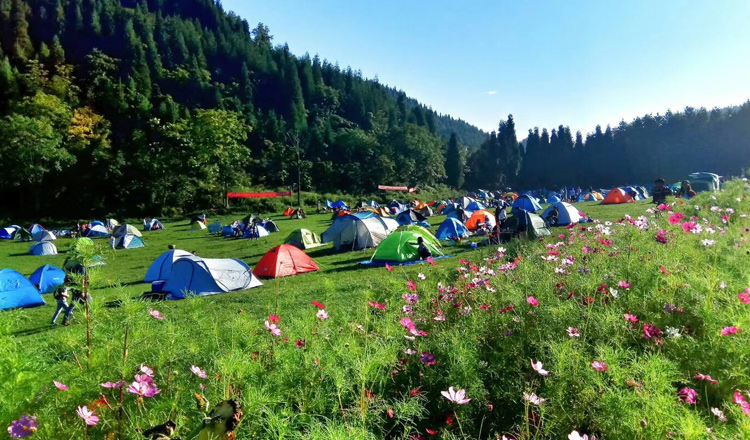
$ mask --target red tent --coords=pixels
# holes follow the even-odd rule
[[[284,216],[290,216],[294,213],[294,209],[290,207],[291,208],[287,208],[283,213]]]
[[[291,245],[283,244],[268,251],[261,259],[253,270],[253,274],[258,277],[263,277],[272,278],[290,276],[315,271],[319,269],[315,262],[299,248]]]

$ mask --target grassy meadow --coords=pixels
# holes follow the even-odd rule
[[[136,299],[151,286],[141,282],[150,263],[171,245],[207,258],[240,258],[253,268],[262,255],[299,227],[321,234],[331,223],[329,214],[312,214],[302,221],[271,214],[282,232],[257,240],[227,239],[188,229],[187,219],[163,220],[167,230],[144,233],[145,249],[111,251],[108,240],[97,240],[107,264],[92,275],[91,340],[89,352],[85,312],[78,306],[71,326],[49,326],[56,302],[46,294],[47,306],[0,313],[0,421],[6,426],[26,413],[37,418],[36,438],[138,439],[147,428],[173,419],[180,439],[195,439],[206,412],[196,407],[196,392],[213,404],[230,397],[242,403],[245,415],[236,431],[236,439],[564,439],[574,431],[601,439],[734,439],[750,437],[750,380],[748,335],[741,330],[750,328],[750,306],[741,295],[750,285],[747,269],[750,202],[746,181],[731,182],[722,193],[674,203],[664,212],[645,202],[612,206],[584,203],[575,205],[599,222],[552,230],[554,235],[542,241],[514,241],[502,247],[446,247],[445,253],[455,256],[428,264],[392,268],[364,268],[358,263],[371,257],[373,250],[334,254],[329,245],[307,251],[321,268],[319,272],[264,282],[263,287],[235,293],[170,302],[155,302]],[[72,240],[57,239],[58,257],[28,256],[29,243],[0,242],[0,267],[10,267],[27,276],[44,263],[61,266]],[[100,386],[103,382],[132,381],[142,363],[152,368],[159,394],[147,398]],[[100,422],[87,428],[75,409],[84,405],[94,408]],[[465,390],[469,403],[457,404],[440,394],[452,387]],[[264,324],[271,314],[278,316],[281,336],[275,337]],[[209,218],[227,224],[248,212]],[[314,301],[324,304],[328,319],[321,319]],[[190,372],[195,365],[206,371],[206,379]],[[148,310],[157,309],[165,319],[153,319]],[[68,385],[65,392],[55,387],[53,380]],[[436,216],[429,221],[436,226],[446,217]],[[700,373],[718,381],[695,379]]]

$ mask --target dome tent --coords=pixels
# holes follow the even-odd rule
[[[128,224],[123,224],[116,227],[113,232],[112,236],[113,234],[117,238],[130,234],[134,235],[138,237],[142,237],[141,232],[137,228],[132,225]]]
[[[270,233],[278,232],[280,231],[278,227],[274,221],[269,219],[260,223],[260,225]]]
[[[381,217],[371,212],[364,212],[342,216],[336,219],[333,223],[321,236],[323,244],[333,242],[334,250],[359,250],[376,246],[393,231],[397,229],[399,225],[396,220],[389,218]]]
[[[56,246],[50,242],[46,241],[36,243],[30,248],[29,253],[36,256],[42,256],[57,255],[58,253]]]
[[[403,229],[398,230],[390,235],[379,244],[370,261],[379,261],[396,262],[400,263],[418,260],[418,238],[423,238],[425,244],[430,250],[434,256],[442,255],[441,247],[438,241],[429,231],[412,226],[408,226]]]
[[[124,235],[123,235],[116,239],[115,248],[118,249],[134,249],[146,246],[141,237],[129,233]]]
[[[557,207],[559,213],[557,222],[554,226],[566,226],[570,224],[575,224],[581,222],[581,217],[577,208],[565,202],[557,202],[546,209],[540,216],[546,221],[554,208]]]
[[[548,203],[556,203],[561,201],[561,199],[555,194],[553,194],[548,197]]]
[[[203,230],[207,229],[206,225],[202,222],[198,221],[194,221],[190,226],[189,231],[194,231]]]
[[[44,231],[40,231],[35,234],[33,234],[33,239],[38,242],[45,241],[53,241],[57,240],[57,237],[53,232],[45,230]]]
[[[0,310],[7,310],[17,308],[30,308],[44,305],[45,302],[41,295],[31,282],[16,271],[11,269],[2,269],[0,272]]]
[[[34,235],[40,232],[45,230],[45,228],[39,224],[34,224],[30,226],[29,231],[32,235]]]
[[[97,225],[89,228],[84,231],[82,235],[85,237],[93,238],[108,237],[111,235],[105,226],[101,225]]]
[[[318,266],[311,258],[298,248],[292,245],[284,244],[273,248],[264,255],[253,270],[254,275],[260,277],[268,277],[273,278],[291,276],[319,270]]]
[[[418,212],[412,209],[408,209],[403,211],[397,215],[396,220],[400,225],[404,225],[417,224],[424,227],[429,228],[429,224],[424,216]]]
[[[239,259],[204,259],[194,256],[186,256],[178,259],[173,263],[171,272],[162,290],[168,294],[167,298],[172,300],[183,299],[190,295],[205,296],[248,289],[263,285],[252,273],[248,266]]]
[[[260,225],[256,225],[254,233],[252,226],[245,229],[244,233],[243,238],[260,238],[269,236],[270,234],[264,227]]]
[[[633,197],[624,190],[620,188],[615,188],[609,192],[601,203],[602,205],[611,204],[619,204],[632,202],[634,201]]]
[[[22,229],[21,228],[20,226],[13,225],[11,226],[0,229],[0,239],[8,240],[12,240],[15,236],[18,230]]]
[[[447,218],[439,227],[436,234],[436,238],[443,240],[448,240],[458,238],[469,238],[469,229],[457,219],[453,218]]]
[[[534,212],[538,211],[542,209],[538,202],[532,197],[528,195],[522,195],[515,200],[512,207],[512,213],[517,214],[519,210],[523,210],[529,212]]]
[[[299,229],[294,231],[285,239],[285,243],[290,245],[295,246],[301,249],[309,249],[317,247],[322,246],[321,238],[316,234],[306,229]]]
[[[150,266],[144,278],[144,282],[150,282],[168,279],[174,262],[181,257],[192,256],[192,254],[186,251],[180,250],[169,250],[158,257]]]
[[[21,241],[33,241],[33,236],[27,229],[23,228],[19,228],[15,233],[14,236],[14,240]]]
[[[42,294],[53,292],[56,288],[64,283],[66,274],[62,269],[52,265],[46,265],[37,269],[29,278],[29,279],[38,289]]]
[[[478,229],[480,223],[485,223],[485,220],[488,220],[490,228],[494,228],[497,224],[496,219],[494,215],[488,211],[484,210],[479,210],[474,212],[471,216],[466,222],[465,227],[471,231],[474,231]]]

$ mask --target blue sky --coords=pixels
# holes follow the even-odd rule
[[[377,76],[381,82],[401,89],[437,111],[459,117],[486,130],[496,129],[498,122],[513,113],[520,139],[533,126],[552,128],[562,124],[585,133],[593,131],[596,124],[614,124],[648,113],[664,113],[667,109],[680,110],[687,106],[711,108],[740,104],[750,98],[750,0],[629,0],[625,1],[409,0],[222,0],[222,4],[254,25],[261,21],[270,28],[275,44],[288,43],[292,52],[300,55],[306,52],[362,71],[367,78]]]

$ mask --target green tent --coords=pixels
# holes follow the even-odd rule
[[[422,237],[426,245],[431,251],[434,256],[442,255],[441,247],[438,241],[430,232],[423,228],[417,226],[420,230],[411,227],[407,228],[400,228],[392,233],[379,244],[371,260],[402,262],[413,261],[418,259],[418,238]]]
[[[442,245],[440,242],[430,230],[424,227],[417,224],[411,224],[407,225],[403,225],[398,227],[395,231],[407,231],[414,232],[422,236],[424,240],[433,244],[436,248],[440,249]]]
[[[298,229],[294,231],[286,238],[284,243],[291,245],[303,250],[321,246],[322,244],[320,237],[316,234],[306,229]]]
[[[526,235],[529,239],[534,239],[545,236],[550,236],[551,232],[548,228],[544,220],[539,215],[526,211],[521,211],[521,213],[514,215],[508,219],[505,228]]]
[[[27,229],[23,228],[21,228],[16,231],[14,235],[14,239],[18,241],[33,241],[33,235]]]

